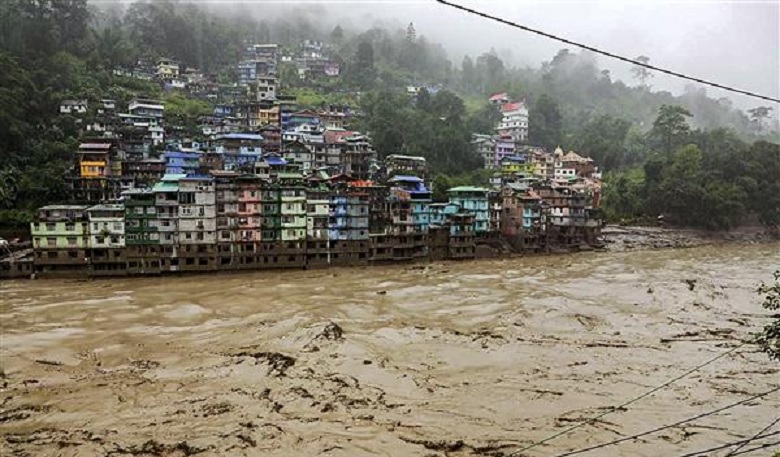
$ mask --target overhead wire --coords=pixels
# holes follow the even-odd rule
[[[624,442],[633,440],[671,428],[679,426],[705,417],[710,416],[735,407],[764,397],[780,390],[780,386],[725,406],[703,413],[698,414],[692,417],[669,424],[658,427],[647,431],[624,437],[608,442],[559,454],[555,457],[566,457],[580,454],[607,447]]]
[[[747,454],[752,453],[759,450],[776,447],[780,448],[780,441],[775,441],[775,442],[758,445],[752,448],[743,450],[734,455],[734,456]]]
[[[617,411],[621,411],[626,407],[676,382],[701,369],[734,352],[746,344],[742,343],[712,358],[661,384],[646,392],[604,412],[541,440],[535,442],[509,454],[510,457],[516,455],[534,448],[573,431],[577,429],[593,423],[604,417]]]
[[[551,39],[581,48],[602,55],[625,62],[680,78],[732,92],[776,103],[780,103],[780,99],[737,88],[692,76],[663,68],[641,61],[616,54],[593,46],[578,42],[536,29],[499,17],[495,16],[455,3],[445,0],[434,0],[443,5],[450,7],[513,27]]]
[[[744,445],[748,444],[752,441],[767,438],[778,435],[780,435],[780,431],[768,433],[762,432],[752,437],[709,448],[687,453],[677,457],[694,457],[729,448],[736,446],[740,446],[736,449],[735,449],[725,457],[731,457],[739,454],[738,450],[741,450]]]
[[[725,457],[732,457],[736,455],[738,451],[744,447],[747,444],[755,440],[764,433],[769,430],[780,421],[780,415],[775,420],[765,427],[751,438],[744,443],[740,444],[737,448],[725,455]]]

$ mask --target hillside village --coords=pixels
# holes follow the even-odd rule
[[[473,152],[491,173],[490,187],[463,186],[446,189],[447,201],[433,201],[433,173],[425,158],[374,149],[369,133],[351,129],[360,111],[351,106],[307,107],[280,89],[280,64],[294,64],[299,79],[336,77],[340,69],[321,42],[305,40],[296,55],[285,55],[277,44],[250,44],[235,67],[236,82],[226,85],[168,58],[113,70],[117,76],[153,82],[167,92],[178,92],[189,98],[207,100],[214,108],[210,115],[198,117],[195,130],[167,117],[165,102],[138,96],[124,105],[104,98],[96,107],[83,100],[62,100],[59,113],[75,117],[82,133],[69,179],[70,202],[42,207],[31,225],[32,249],[3,262],[4,275],[113,275],[270,268],[301,268],[435,259],[466,259],[501,253],[588,249],[598,245],[600,174],[592,160],[558,148],[553,152],[528,144],[528,110],[522,100],[512,100],[505,92],[491,96],[488,101],[502,115],[493,135],[473,135]],[[409,87],[406,94],[413,98],[436,87]]]

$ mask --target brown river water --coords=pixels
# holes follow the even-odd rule
[[[186,455],[353,456],[505,456],[641,394],[734,347],[767,320],[754,288],[780,266],[780,249],[777,244],[712,246],[687,249],[574,255],[406,266],[86,281],[45,280],[0,282],[1,350],[0,455],[39,456],[182,456]],[[694,416],[780,386],[780,366],[748,344],[646,398],[519,455],[544,457],[606,442]],[[780,414],[780,391],[726,411],[635,440],[581,454],[588,456],[676,456],[753,436]],[[780,445],[751,454],[772,455]]]

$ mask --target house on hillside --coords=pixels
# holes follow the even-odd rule
[[[87,111],[88,105],[86,100],[64,100],[60,103],[59,112],[62,114],[85,114]]]
[[[510,102],[510,98],[506,92],[503,92],[494,94],[489,97],[489,104],[494,105],[500,106],[506,104]]]

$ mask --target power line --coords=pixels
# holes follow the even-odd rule
[[[780,421],[780,415],[776,419],[753,436],[752,438],[741,444],[735,449],[727,454],[725,457],[732,457],[736,455],[738,451],[744,447],[747,444],[757,439],[764,433],[771,428]]]
[[[482,12],[445,0],[434,0],[438,3],[472,14],[495,21],[529,32],[584,49],[619,60],[663,73],[702,84],[737,93],[777,103],[780,103],[779,99],[732,87],[673,71],[619,55],[598,48],[561,37],[529,27],[495,16]]]
[[[649,435],[690,422],[715,414],[766,396],[780,390],[780,386],[770,390],[722,407],[670,424],[662,426],[643,432],[618,439],[608,442],[557,455],[556,457],[566,457],[583,453],[643,437]]]
[[[780,441],[775,441],[775,442],[759,445],[749,449],[743,450],[738,453],[733,455],[742,455],[751,453],[760,450],[777,446],[780,446]]]
[[[710,359],[703,363],[664,383],[636,397],[587,420],[550,436],[520,449],[509,454],[510,457],[531,449],[566,434],[579,428],[593,423],[611,413],[622,410],[626,407],[682,379],[692,373],[699,370],[732,353],[746,344],[742,343],[737,346]]]
[[[740,446],[725,457],[729,457],[738,455],[741,448],[752,441],[766,438],[780,434],[780,431],[763,434],[764,430],[758,434],[750,438],[745,439],[710,448],[688,453],[684,454],[678,457],[694,457],[729,448],[736,445]]]

